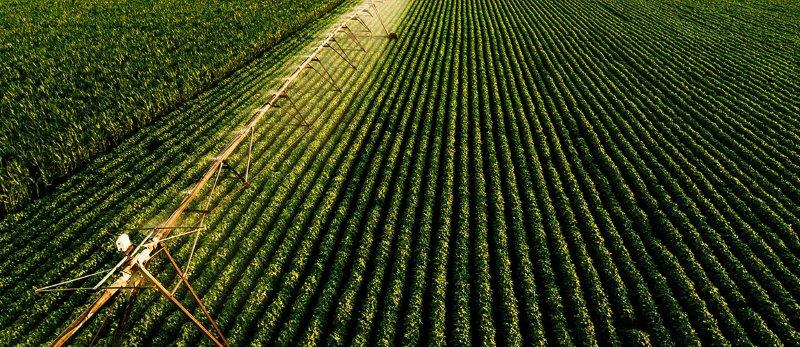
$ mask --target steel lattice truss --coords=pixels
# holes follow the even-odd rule
[[[139,292],[145,289],[154,289],[177,307],[179,311],[201,330],[204,335],[217,346],[226,346],[230,344],[197,293],[188,281],[189,267],[201,233],[207,229],[205,225],[206,216],[211,212],[211,199],[224,171],[228,172],[238,179],[245,189],[250,185],[250,166],[253,156],[253,144],[256,127],[267,126],[263,121],[270,111],[286,105],[291,112],[290,116],[298,122],[300,126],[311,127],[310,123],[289,93],[289,88],[308,70],[318,75],[337,92],[342,92],[342,87],[338,86],[328,67],[318,56],[325,50],[331,51],[353,69],[358,69],[356,62],[341,44],[339,40],[351,40],[361,52],[367,52],[366,48],[359,40],[359,36],[368,39],[379,37],[393,39],[397,36],[387,30],[378,10],[379,1],[371,1],[357,8],[327,35],[321,42],[294,70],[267,102],[254,110],[251,117],[216,157],[166,220],[158,226],[138,229],[148,233],[134,248],[124,234],[125,242],[121,245],[119,239],[117,245],[124,254],[123,258],[110,269],[96,272],[58,283],[35,289],[39,293],[47,292],[89,290],[101,293],[88,308],[75,318],[52,344],[58,346],[67,344],[101,311],[106,308],[124,291],[128,291],[115,338],[118,342],[129,318],[129,312]],[[148,265],[160,255],[167,259],[179,278],[170,290],[150,272]],[[182,269],[169,250],[168,241],[192,236],[192,250]],[[210,330],[174,295],[181,285],[185,285],[205,318],[212,325]],[[243,170],[237,169],[230,159],[235,154],[246,149],[246,164]],[[92,287],[65,287],[103,274],[102,278]],[[198,215],[192,226],[183,225],[188,214]],[[377,20],[379,27],[371,28],[363,17],[371,17]],[[357,35],[350,25],[361,27],[367,35]],[[116,276],[115,280],[108,285],[109,280]],[[99,336],[99,329],[92,341]]]

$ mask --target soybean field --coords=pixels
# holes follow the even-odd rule
[[[344,91],[334,94],[323,77],[305,78],[295,96],[312,125],[305,128],[280,115],[256,132],[251,185],[245,189],[232,178],[220,184],[191,272],[193,284],[233,345],[448,345],[799,345],[800,336],[800,4],[791,1],[593,0],[385,0],[381,13],[398,38],[369,40],[367,53],[352,53],[357,69],[327,52],[333,79]],[[117,261],[112,246],[118,230],[160,222],[236,128],[280,81],[299,53],[345,10],[338,8],[165,117],[161,117],[69,177],[52,192],[0,220],[0,342],[36,345],[51,341],[87,303],[92,293],[33,294],[31,287]],[[137,317],[124,337],[130,344],[206,343],[201,334],[166,301],[154,294],[140,297],[130,316]],[[192,245],[185,243],[174,252],[185,256]],[[81,336],[75,343],[87,344],[91,336]]]

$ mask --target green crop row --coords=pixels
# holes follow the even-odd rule
[[[303,77],[291,94],[314,121],[310,128],[294,126],[291,117],[271,118],[256,133],[253,185],[245,189],[228,177],[210,201],[214,209],[192,266],[191,279],[229,338],[235,345],[418,345],[796,345],[800,340],[800,275],[798,121],[800,83],[783,27],[796,29],[796,5],[776,2],[697,3],[682,0],[657,2],[566,0],[435,0],[379,3],[388,28],[399,33],[398,40],[363,40],[370,50],[364,55],[349,38],[339,41],[360,66],[355,71],[330,50],[321,55],[344,93],[334,93],[319,76]],[[114,153],[95,159],[91,170],[68,180],[59,191],[0,222],[0,253],[12,266],[2,266],[2,340],[31,344],[46,342],[82,307],[88,296],[32,296],[30,286],[114,261],[111,255],[93,250],[112,239],[110,230],[156,219],[208,162],[193,155],[211,155],[251,106],[256,106],[281,70],[276,62],[258,62],[187,106],[184,117],[168,117],[150,132],[134,135]],[[146,291],[133,311],[135,322],[125,337],[136,344],[202,343],[203,336],[165,301]],[[191,244],[178,242],[173,253],[185,260]],[[145,148],[156,138],[164,139],[158,154]],[[153,269],[167,280],[164,262]],[[56,250],[70,252],[50,263]],[[191,296],[182,289],[178,296],[187,303]]]

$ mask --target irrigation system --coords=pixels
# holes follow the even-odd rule
[[[318,56],[325,50],[331,50],[351,68],[358,69],[356,61],[352,59],[338,40],[351,40],[364,53],[367,48],[359,41],[359,37],[370,39],[381,37],[395,40],[397,35],[387,30],[378,9],[379,1],[370,1],[358,7],[330,32],[294,70],[271,97],[262,105],[254,110],[251,117],[216,157],[166,220],[156,227],[136,228],[148,233],[135,247],[126,233],[116,239],[116,247],[124,256],[111,268],[36,289],[36,293],[87,290],[99,292],[99,296],[80,314],[72,320],[66,328],[53,342],[53,346],[66,345],[87,326],[89,322],[116,299],[122,297],[127,300],[124,304],[115,333],[114,344],[119,344],[138,295],[142,290],[153,289],[171,303],[215,345],[226,346],[230,345],[219,326],[188,279],[189,266],[198,244],[201,233],[206,230],[205,217],[211,212],[210,203],[223,171],[228,171],[246,187],[250,185],[250,167],[253,156],[253,144],[255,131],[269,112],[284,102],[291,108],[291,116],[303,126],[311,126],[289,93],[289,88],[308,70],[317,74],[338,92],[342,92],[326,65]],[[170,290],[150,270],[150,263],[161,255],[167,259],[179,278]],[[182,269],[169,250],[168,241],[190,237],[194,237],[190,254]],[[179,301],[175,294],[181,285],[185,285],[210,328],[203,323],[192,310]],[[246,165],[242,173],[228,159],[246,147]],[[67,287],[101,275],[104,276],[91,287]],[[199,214],[199,221],[191,226],[183,225],[185,214]],[[91,343],[95,344],[107,322],[109,314],[92,337]],[[366,35],[357,35],[351,26],[362,27]],[[375,28],[370,28],[364,17],[373,18]]]

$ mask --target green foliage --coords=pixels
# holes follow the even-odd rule
[[[259,56],[277,42],[340,3],[340,0],[258,1],[247,0],[239,1],[34,1],[6,1],[0,4],[0,211],[13,210],[48,187],[56,180],[80,167],[88,160],[118,143],[133,131],[164,115],[249,61]]]
[[[319,77],[302,78],[292,94],[314,121],[310,128],[298,127],[281,111],[257,130],[251,187],[243,190],[236,180],[224,179],[211,203],[215,208],[195,259],[191,279],[234,345],[659,345],[800,345],[800,160],[800,88],[795,60],[797,51],[778,27],[797,29],[796,3],[750,2],[535,0],[409,1],[384,3],[386,24],[399,34],[397,40],[371,40],[368,54],[352,53],[360,62],[356,72],[329,50],[321,57],[345,92],[333,94]],[[38,344],[50,340],[82,308],[86,296],[33,296],[29,287],[110,262],[111,229],[145,223],[172,207],[180,194],[213,155],[283,73],[278,61],[311,39],[302,36],[237,73],[170,116],[140,132],[63,184],[60,190],[0,222],[0,254],[9,266],[2,266],[0,342]],[[128,338],[135,344],[202,343],[202,336],[165,301],[144,295]],[[189,246],[176,246],[175,255],[186,257]],[[339,42],[355,51],[355,44],[344,39]]]

